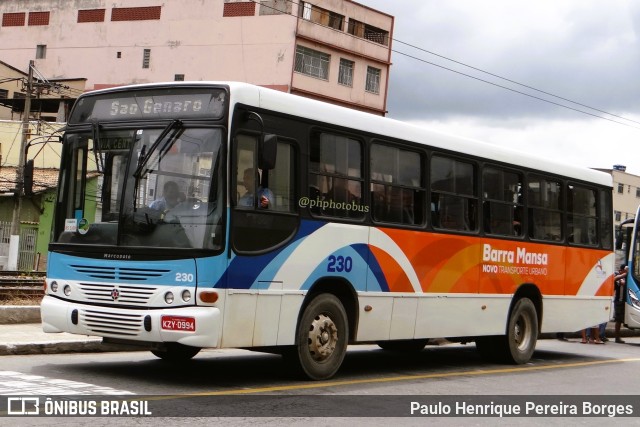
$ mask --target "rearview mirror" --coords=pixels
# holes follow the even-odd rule
[[[277,135],[273,134],[263,134],[260,142],[259,159],[259,168],[263,170],[270,170],[275,168],[276,162],[277,150],[277,146],[278,140]]]

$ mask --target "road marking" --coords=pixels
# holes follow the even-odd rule
[[[11,371],[0,371],[0,395],[134,395],[132,392],[105,387],[92,384],[61,379],[54,379],[37,375],[33,375]]]
[[[567,368],[582,367],[606,364],[640,362],[640,358],[626,358],[624,359],[614,359],[584,362],[569,363],[560,365],[531,366],[470,371],[396,376],[394,377],[322,382],[316,382],[309,384],[304,384],[243,389],[228,391],[217,391],[197,393],[190,393],[183,397],[196,396],[237,395],[298,390],[304,390],[356,385],[408,381],[424,379],[447,378],[469,376],[474,376],[525,372]]]

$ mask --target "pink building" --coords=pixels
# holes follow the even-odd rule
[[[394,17],[349,0],[316,0],[312,2],[283,0],[242,1],[228,0],[186,0],[166,2],[151,0],[64,2],[53,0],[5,0],[0,3],[2,45],[12,47],[3,51],[3,61],[17,68],[25,67],[33,58],[40,73],[50,79],[85,78],[87,90],[127,84],[179,80],[237,80],[269,87],[380,115],[385,115]]]

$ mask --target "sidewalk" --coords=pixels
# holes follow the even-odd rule
[[[67,333],[44,333],[40,321],[39,306],[0,306],[0,356],[7,355],[42,354],[85,352],[130,351],[140,350],[139,348],[112,344],[102,344],[102,337],[76,335]]]
[[[53,334],[43,333],[41,323],[22,323],[18,324],[6,324],[0,325],[0,356],[5,355],[42,354],[80,352],[86,352],[109,351],[103,348],[102,339],[98,337],[93,337],[76,335],[65,333]]]

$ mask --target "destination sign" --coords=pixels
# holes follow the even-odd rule
[[[69,123],[79,123],[97,120],[99,122],[129,120],[180,119],[193,118],[208,118],[217,119],[223,117],[226,105],[226,92],[221,89],[196,89],[192,88],[170,89],[159,88],[152,90],[120,92],[105,94],[90,95],[79,99],[69,119]]]
[[[129,150],[134,140],[133,137],[122,137],[118,136],[105,138],[101,136],[99,148],[102,150]]]

